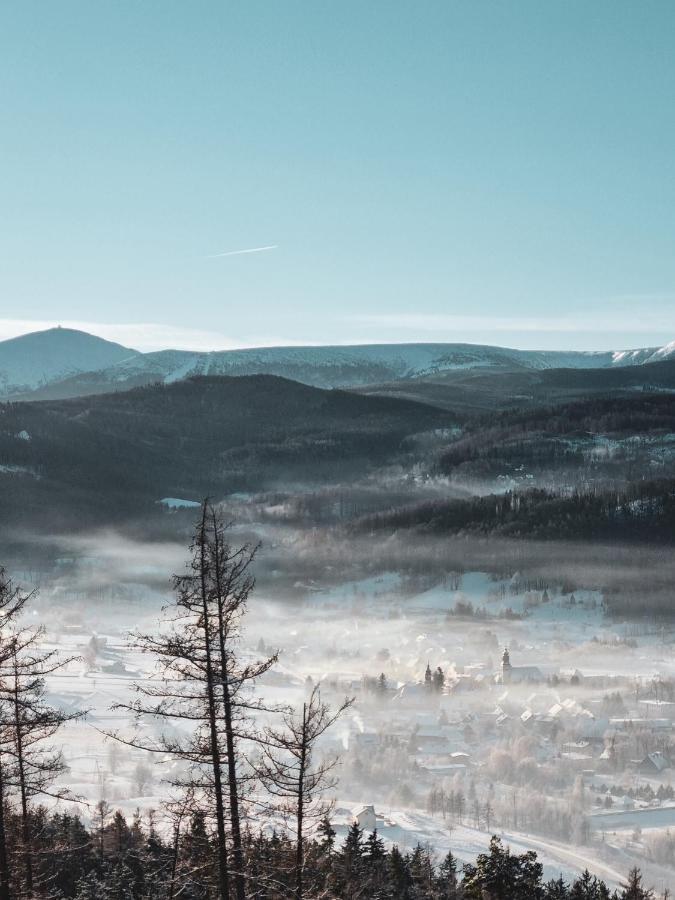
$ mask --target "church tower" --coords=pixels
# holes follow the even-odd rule
[[[506,684],[510,683],[511,677],[511,670],[512,670],[508,648],[505,648],[502,659],[502,683]]]
[[[425,684],[426,688],[430,690],[432,686],[432,674],[429,663],[428,661],[425,676]]]

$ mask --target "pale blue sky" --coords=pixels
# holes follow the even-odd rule
[[[53,322],[76,323],[136,346],[220,347],[263,343],[434,340],[465,340],[523,347],[612,348],[663,343],[675,339],[675,3],[612,0],[405,2],[390,0],[191,2],[20,1],[0,10],[0,337]],[[260,246],[272,249],[237,255],[216,255]]]

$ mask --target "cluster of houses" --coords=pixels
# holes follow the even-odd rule
[[[538,749],[538,761],[564,765],[566,773],[576,773],[591,778],[597,773],[628,772],[647,778],[670,780],[670,745],[675,746],[675,703],[634,697],[634,684],[623,678],[587,676],[575,668],[546,674],[538,666],[512,665],[509,650],[505,649],[498,672],[486,673],[483,666],[468,666],[444,680],[441,689],[429,665],[423,680],[392,684],[361,697],[359,723],[353,725],[348,741],[351,750],[370,753],[394,746],[404,751],[419,777],[432,782],[440,777],[466,774],[470,770],[480,768],[487,754],[499,741],[530,735]],[[606,698],[608,688],[616,692],[621,686],[627,705],[622,706],[622,715],[610,715]],[[627,759],[617,751],[623,745],[639,749]]]

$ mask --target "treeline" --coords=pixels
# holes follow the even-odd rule
[[[214,862],[215,848],[205,815],[196,810],[179,830],[176,825],[165,834],[158,826],[154,813],[144,818],[137,812],[130,823],[119,811],[113,812],[104,804],[99,804],[92,826],[87,827],[78,816],[66,813],[48,814],[43,807],[32,811],[30,821],[35,853],[34,887],[29,894],[19,874],[10,886],[10,897],[71,898],[75,900],[205,900],[222,896],[213,887],[218,882]],[[644,886],[639,870],[631,870],[624,886],[616,892],[588,872],[569,882],[562,878],[547,881],[534,851],[515,855],[494,836],[488,851],[479,855],[474,863],[462,865],[450,851],[439,860],[429,848],[420,845],[406,853],[395,846],[388,849],[376,832],[365,835],[355,823],[339,845],[334,829],[324,820],[313,838],[306,842],[305,897],[338,900],[373,898],[380,900],[598,900],[656,900],[656,895]],[[272,830],[268,833],[246,829],[242,841],[246,897],[261,900],[289,900],[297,897],[294,875],[295,844],[288,836]],[[7,821],[10,853],[20,852],[19,823],[11,813]]]
[[[633,483],[621,491],[587,491],[564,495],[541,489],[492,494],[463,500],[454,499],[423,502],[361,518],[355,525],[356,531],[371,531],[405,529],[420,529],[428,532],[548,540],[561,539],[574,540],[578,539],[634,541],[672,543],[675,538],[675,480]]]

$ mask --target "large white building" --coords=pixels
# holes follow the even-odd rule
[[[510,684],[544,682],[545,677],[539,668],[534,666],[525,666],[515,667],[511,665],[508,648],[503,652],[501,671],[496,677],[497,683]]]

